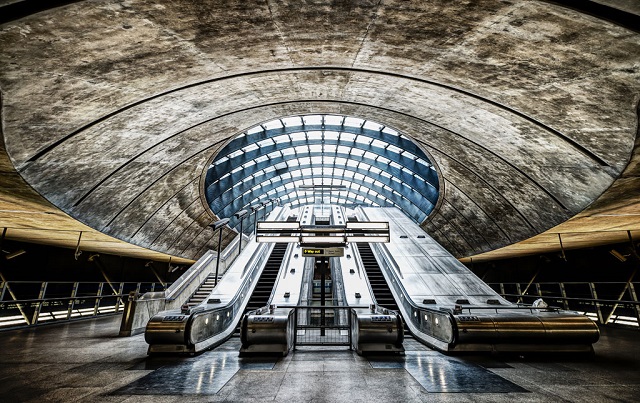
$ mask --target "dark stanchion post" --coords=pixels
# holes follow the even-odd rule
[[[240,210],[234,214],[235,217],[240,220],[240,229],[239,236],[240,234],[238,255],[240,255],[240,253],[242,249],[243,226],[243,222],[245,217],[248,213],[248,211],[246,210]]]
[[[267,210],[268,208],[268,204],[270,204],[271,203],[273,199],[268,199],[262,203],[264,207],[263,218],[263,220],[266,220],[266,216],[268,212]]]
[[[228,217],[217,221],[208,225],[215,230],[213,231],[219,230],[219,235],[217,249],[217,256],[215,276],[214,282],[214,286],[217,286],[219,269],[221,249],[222,233],[222,229],[229,221]]]
[[[260,202],[260,205],[263,209],[263,217],[262,219],[263,221],[266,220],[266,211],[267,207],[266,207],[268,203],[266,202],[268,201],[263,201],[265,202]]]
[[[294,327],[294,337],[293,346],[294,350],[295,350],[297,343],[297,338],[298,320],[298,307],[297,307],[295,308],[294,309],[294,316],[295,320]]]
[[[257,229],[258,215],[257,213],[260,207],[260,204],[256,204],[249,207],[251,208],[253,215],[254,213],[254,233],[257,233]]]

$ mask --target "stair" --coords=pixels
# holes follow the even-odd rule
[[[190,307],[198,305],[204,301],[210,294],[213,290],[215,286],[215,274],[209,274],[209,275],[187,302],[186,304]]]

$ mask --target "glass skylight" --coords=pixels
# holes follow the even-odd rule
[[[354,117],[321,114],[317,115],[291,116],[272,120],[250,128],[232,139],[217,155],[207,171],[205,182],[205,195],[211,209],[219,218],[231,218],[230,225],[235,227],[234,213],[262,201],[278,198],[294,207],[312,203],[330,203],[350,205],[396,206],[404,211],[406,215],[420,223],[430,214],[439,197],[439,181],[433,165],[421,148],[408,137],[381,123]],[[342,185],[347,188],[338,190],[297,189],[301,185]]]

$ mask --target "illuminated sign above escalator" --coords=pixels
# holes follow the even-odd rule
[[[307,257],[323,256],[326,257],[344,257],[344,248],[338,247],[332,248],[302,248],[302,256]]]

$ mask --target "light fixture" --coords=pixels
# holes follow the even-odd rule
[[[21,255],[25,254],[27,252],[23,249],[20,249],[13,252],[8,253],[5,257],[8,260],[12,259]]]
[[[221,249],[222,237],[222,228],[229,223],[229,218],[225,218],[214,222],[208,225],[215,231],[218,230],[218,240],[217,249],[216,266],[214,282],[214,287],[217,286],[220,260]]]
[[[610,250],[610,252],[611,256],[612,255],[621,262],[626,262],[627,258],[627,255],[624,255],[614,249]],[[9,258],[8,255],[7,258]]]
[[[240,221],[239,241],[238,256],[242,250],[243,225],[244,219],[248,214],[248,210],[240,210],[234,214],[234,217]]]
[[[246,210],[240,210],[234,214],[234,217],[239,219],[242,218],[248,214],[248,211]]]

